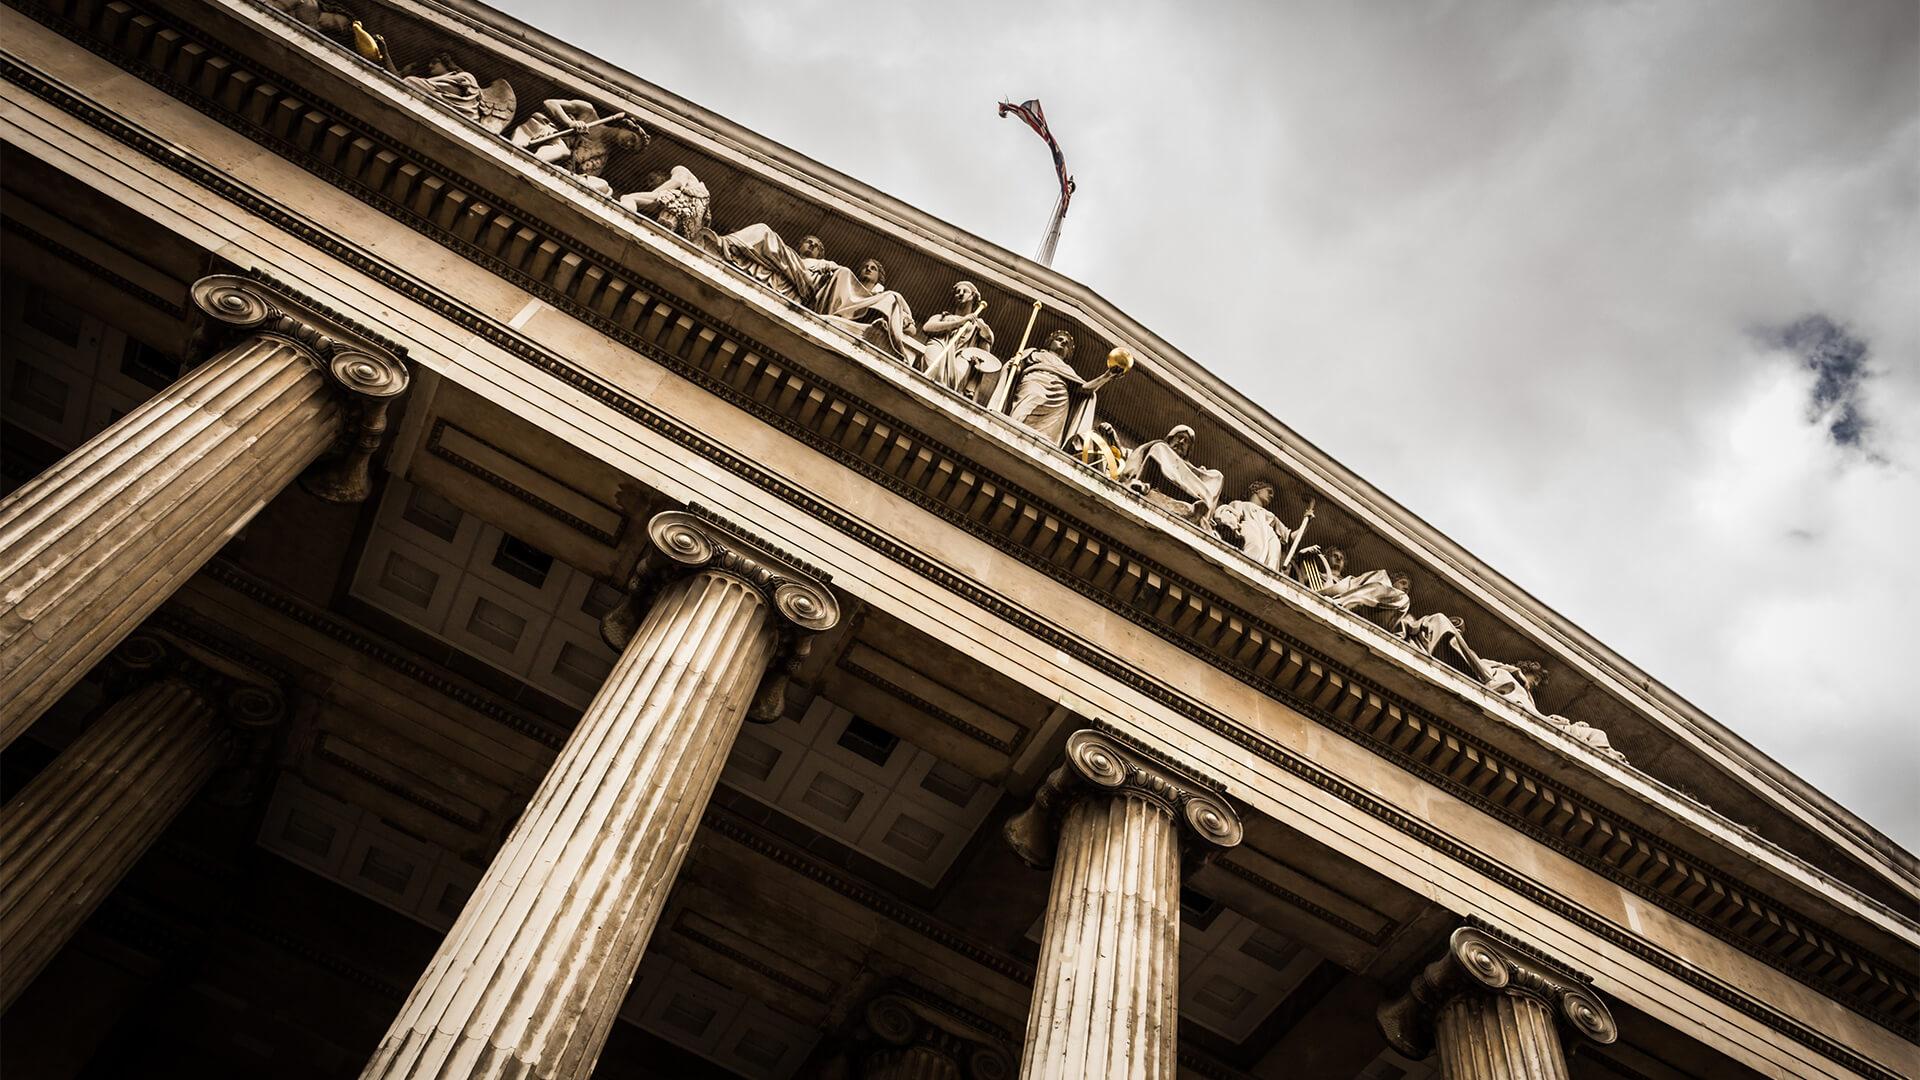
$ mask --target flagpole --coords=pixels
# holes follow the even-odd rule
[[[1061,232],[1066,205],[1064,196],[1057,199],[1051,215],[1049,224],[1038,251],[1037,260],[1042,264],[1050,267]]]

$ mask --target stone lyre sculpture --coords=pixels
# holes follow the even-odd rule
[[[512,119],[517,107],[517,95],[506,79],[497,79],[483,88],[474,74],[459,67],[449,52],[440,51],[422,65],[411,66],[403,76],[403,83],[438,99],[468,120],[494,134],[503,132]]]
[[[603,118],[593,104],[584,100],[555,98],[543,101],[540,107],[514,128],[510,140],[542,161],[571,172],[591,188],[611,198],[612,187],[601,177],[615,150],[643,150],[650,139],[638,123],[620,111]]]
[[[764,223],[756,223],[717,238],[715,246],[719,257],[728,265],[744,273],[762,287],[782,298],[808,307],[832,273],[842,267],[826,258],[825,244],[815,235],[803,236],[797,245],[788,245],[772,227]]]
[[[1204,524],[1211,516],[1218,502],[1224,480],[1222,472],[1193,463],[1189,458],[1195,441],[1194,429],[1182,423],[1171,429],[1165,437],[1145,443],[1129,452],[1117,480],[1152,503],[1197,524]]]
[[[649,173],[643,181],[648,189],[621,195],[617,201],[631,212],[651,219],[670,232],[697,243],[708,228],[710,217],[710,197],[707,187],[687,167],[676,165],[669,170]]]
[[[967,280],[953,285],[950,308],[926,319],[922,329],[928,341],[922,356],[921,367],[930,380],[957,392],[964,391],[976,373],[989,374],[1001,369],[1001,362],[989,351],[994,342],[994,333],[983,317],[987,305],[977,286]]]
[[[826,276],[813,301],[813,308],[844,333],[875,345],[896,359],[909,364],[915,364],[926,347],[920,339],[910,305],[900,293],[885,288],[885,268],[877,258],[861,260],[856,270],[838,266]]]
[[[1293,532],[1268,508],[1273,504],[1276,488],[1271,482],[1261,479],[1250,483],[1245,498],[1224,503],[1213,512],[1211,523],[1216,533],[1271,571],[1281,571]]]

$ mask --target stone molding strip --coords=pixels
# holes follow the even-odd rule
[[[1303,712],[1338,731],[1348,732],[1351,716],[1364,715],[1370,723],[1359,727],[1362,742],[1446,789],[1464,797],[1501,820],[1516,827],[1715,934],[1900,1033],[1907,1036],[1906,1023],[1871,1002],[1877,1000],[1913,1000],[1904,980],[1894,979],[1861,958],[1865,950],[1851,949],[1801,925],[1795,918],[1778,914],[1766,898],[1754,897],[1710,877],[1680,857],[1669,854],[1654,842],[1622,832],[1610,822],[1549,789],[1537,787],[1530,776],[1519,776],[1510,768],[1501,768],[1498,760],[1489,763],[1470,739],[1451,733],[1441,733],[1418,717],[1407,717],[1395,704],[1383,707],[1377,696],[1355,687],[1315,662],[1312,684],[1322,689]],[[444,299],[434,297],[392,272],[312,229],[277,206],[269,204],[167,146],[10,63],[5,72],[9,80],[49,100],[60,107],[208,187],[358,267],[369,276],[403,292],[435,310],[477,329],[474,317]],[[613,336],[627,343],[658,359],[664,346],[674,346],[667,356],[676,370],[688,371],[681,363],[690,341],[699,342],[703,367],[728,367],[734,373],[724,396],[737,402],[744,399],[758,404],[769,398],[801,399],[806,388],[791,372],[782,370],[755,354],[740,355],[737,344],[722,341],[710,330],[699,330],[683,316],[668,320],[663,304],[656,304],[646,323],[659,329],[660,346],[646,341],[631,329],[619,329]],[[550,357],[544,357],[550,373],[612,407],[633,415],[642,408],[613,388],[603,386]],[[571,314],[585,311],[583,317],[604,331],[607,320],[551,291],[548,285],[531,281],[520,270],[504,267],[490,256],[477,255],[465,241],[450,245],[532,291],[559,297]],[[1538,813],[1522,817],[1483,798],[1488,792],[1503,796],[1522,790]],[[159,84],[185,98],[194,91],[155,72],[141,61],[120,59],[121,64]],[[496,331],[490,338],[538,364],[539,351]],[[1249,680],[1291,704],[1300,700],[1280,683],[1254,678]],[[1717,912],[1766,934],[1768,940],[1755,943],[1740,931],[1740,926],[1724,927]],[[1448,775],[1465,767],[1466,774],[1483,773],[1491,763],[1493,776],[1471,787]],[[1574,839],[1557,838],[1537,825],[1546,821],[1571,828]],[[1598,856],[1612,853],[1626,855],[1640,872],[1622,875],[1617,860]],[[403,209],[375,191],[369,200],[406,219]],[[831,410],[822,408],[822,402],[808,398],[802,408],[810,417]],[[866,421],[852,426],[863,430],[875,422],[871,415],[846,416],[842,410],[839,419]],[[885,452],[893,447],[884,437],[896,433],[883,427],[872,432],[883,437],[875,452]],[[1840,965],[1857,973],[1830,978],[1821,974]],[[1288,669],[1298,676],[1301,657],[1289,651]],[[1876,986],[1882,988],[1872,997],[1862,1000],[1859,991]],[[358,193],[359,184],[335,179],[336,184]],[[788,498],[802,506],[811,501],[801,492]],[[796,425],[783,419],[776,425],[791,432]],[[428,226],[417,226],[435,236],[449,235]],[[1181,593],[1171,598],[1175,614],[1179,612]],[[236,128],[259,138],[258,133],[229,120]],[[711,379],[691,376],[701,385],[713,387]],[[1696,909],[1696,900],[1711,904],[1705,913]],[[1817,961],[1812,971],[1794,959]],[[1841,978],[1858,989],[1849,991],[1833,978]],[[668,433],[686,443],[690,433]],[[872,438],[853,443],[874,449]],[[635,313],[628,326],[639,325],[641,313]],[[1338,707],[1337,711],[1316,705],[1319,700]],[[1427,755],[1423,758],[1406,752],[1411,747]],[[601,304],[612,290],[601,289]],[[881,538],[874,546],[885,549],[888,544]],[[835,524],[844,530],[859,523]],[[1068,561],[1087,566],[1086,558]],[[1768,947],[1768,942],[1781,942],[1777,949]],[[864,475],[874,475],[871,469],[859,469]],[[1057,539],[1060,527],[1054,524],[1052,531]],[[1861,900],[1885,908],[1867,897]],[[998,505],[989,500],[987,511]],[[1017,617],[1008,620],[1024,626]],[[1174,706],[1186,712],[1191,706]],[[743,477],[751,474],[735,468]],[[900,561],[913,566],[911,558]]]
[[[66,245],[43,234],[15,218],[0,219],[0,230],[41,248],[89,275],[107,283],[117,290],[158,311],[183,321],[188,318],[188,308],[177,300],[165,298]]]
[[[202,571],[209,579],[294,622],[352,648],[364,656],[555,752],[566,740],[566,733],[549,722],[509,710],[488,696],[446,676],[427,663],[390,644],[284,594],[267,583],[222,560],[214,560]],[[205,635],[195,640],[206,644]],[[227,642],[225,648],[237,648]]]
[[[525,503],[541,513],[556,520],[610,548],[617,547],[619,540],[617,536],[575,515],[519,484],[494,472],[445,445],[444,436],[449,428],[503,455],[508,452],[441,416],[435,418],[424,446],[427,453]],[[549,477],[556,485],[562,481]]]

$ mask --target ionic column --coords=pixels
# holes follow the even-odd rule
[[[1614,1041],[1618,1031],[1607,1007],[1581,976],[1475,926],[1455,930],[1444,954],[1419,972],[1405,996],[1380,1006],[1379,1026],[1395,1051],[1417,1061],[1437,1051],[1442,1075],[1447,1080],[1566,1080],[1569,1074],[1560,1032],[1604,1045]]]
[[[218,275],[195,282],[191,298],[220,338],[239,339],[0,502],[0,745],[9,744],[272,498],[329,448],[339,447],[339,457],[306,479],[310,491],[334,501],[358,501],[368,492],[367,463],[383,429],[386,404],[408,384],[398,351],[279,288],[241,277]]]
[[[869,1044],[858,1070],[859,1080],[1005,1080],[1012,1076],[1012,1059],[997,1039],[918,992],[912,996],[896,991],[879,994],[866,1005],[861,1034]]]
[[[756,696],[771,710],[780,670],[769,671],[783,634],[822,631],[838,622],[839,608],[823,576],[758,541],[693,514],[669,510],[649,520],[650,562],[643,576],[659,589],[643,619],[631,619],[632,607],[609,616],[603,630],[622,654],[389,1030],[362,1077],[586,1077],[593,1068],[742,722]]]
[[[222,764],[232,745],[225,713],[256,729],[273,724],[283,710],[280,695],[271,688],[228,682],[203,671],[186,671],[156,639],[136,634],[116,653],[115,661],[129,679],[151,679],[114,703],[0,811],[0,1011],[9,1007]]]
[[[1081,730],[1067,739],[1065,760],[1037,790],[1033,806],[1007,822],[1006,836],[1018,855],[1035,868],[1054,866],[1021,1068],[1026,1080],[1076,1080],[1093,1076],[1130,1080],[1172,1080],[1176,1073],[1181,870],[1213,851],[1238,845],[1243,833],[1239,816],[1214,787],[1092,730]]]

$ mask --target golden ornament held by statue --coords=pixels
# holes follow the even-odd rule
[[[1134,363],[1134,357],[1130,350],[1122,346],[1117,346],[1110,351],[1106,360],[1107,369],[1117,374],[1122,374],[1130,370]]]

